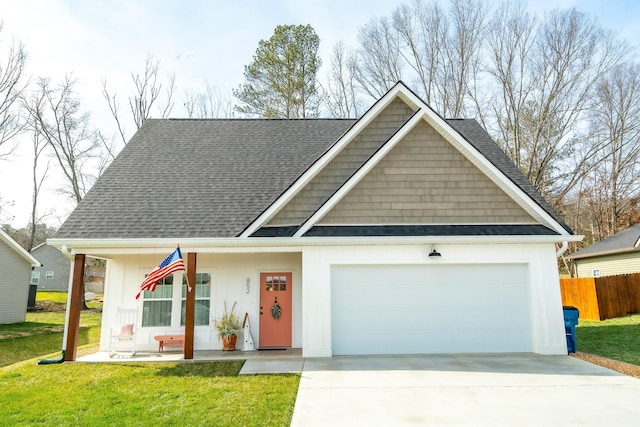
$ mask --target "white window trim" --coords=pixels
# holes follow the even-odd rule
[[[186,272],[177,272],[173,274],[173,279],[172,294],[171,298],[149,298],[145,300],[143,291],[142,296],[142,307],[144,307],[144,301],[171,301],[171,318],[170,325],[163,326],[161,325],[150,325],[142,326],[142,319],[141,322],[141,327],[148,329],[159,328],[180,330],[184,329],[184,325],[181,325],[182,309],[182,303],[187,298],[182,298],[182,285],[183,277],[186,276]],[[208,300],[210,315],[212,310],[212,296],[213,288],[211,288],[209,298],[197,298],[197,300]],[[197,271],[197,273],[204,273],[209,274],[211,278],[211,282],[210,286],[213,286],[213,273],[210,269]],[[207,325],[199,325],[195,328],[209,328],[212,322],[210,316]],[[143,278],[147,276],[148,271],[145,271]],[[195,284],[193,284],[194,290],[195,293]],[[144,319],[144,312],[141,317]]]

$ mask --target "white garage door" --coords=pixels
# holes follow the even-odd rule
[[[333,266],[331,271],[332,349],[334,355],[378,354],[456,353],[531,352],[532,346],[526,266],[518,264],[497,264],[493,265],[365,265]]]

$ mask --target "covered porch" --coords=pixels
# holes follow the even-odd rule
[[[300,349],[302,345],[301,314],[301,285],[302,256],[300,247],[255,247],[247,248],[186,244],[181,245],[186,271],[177,273],[173,280],[163,285],[166,289],[161,299],[150,293],[136,301],[135,296],[144,277],[172,250],[170,246],[139,243],[137,247],[116,246],[110,247],[103,241],[101,247],[83,247],[65,248],[73,258],[64,342],[65,361],[75,361],[82,299],[82,282],[85,256],[99,257],[107,260],[100,351],[88,359],[98,361],[107,359],[111,330],[118,325],[117,311],[121,309],[138,310],[136,325],[136,356],[130,360],[140,361],[181,359],[188,360],[209,360],[232,357],[220,351],[222,344],[212,323],[224,310],[225,303],[228,309],[236,302],[235,313],[249,324],[255,348],[265,347],[267,340],[261,328],[268,322],[260,320],[265,313],[270,314],[270,310],[261,310],[268,298],[275,299],[270,292],[266,297],[264,292],[273,290],[273,276],[286,279],[287,283],[281,286],[289,295],[291,302],[282,318],[288,323],[281,329],[288,330],[288,340],[270,348]],[[155,337],[160,335],[180,335],[184,337],[184,347],[178,349],[168,348],[160,355]],[[154,317],[150,310],[159,298],[167,313]],[[238,336],[237,349],[243,349],[243,333]]]
[[[209,350],[193,351],[193,359],[186,359],[183,351],[145,352],[140,352],[133,356],[126,353],[120,353],[112,357],[106,352],[98,352],[78,357],[76,362],[83,363],[117,363],[140,362],[199,362],[220,361],[247,360],[239,374],[250,374],[301,373],[303,366],[302,348],[290,348],[279,350],[229,351]]]

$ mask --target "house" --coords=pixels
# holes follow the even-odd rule
[[[31,284],[37,285],[38,290],[52,290],[67,291],[69,283],[70,271],[70,260],[63,255],[60,250],[44,243],[42,243],[31,250],[31,254],[41,262],[42,266],[35,267],[31,272]]]
[[[575,266],[577,277],[596,277],[635,273],[640,273],[640,223],[587,247],[568,256]]]
[[[33,269],[31,273],[31,284],[37,285],[39,290],[44,290],[67,291],[69,286],[71,262],[72,257],[67,258],[60,250],[43,243],[32,249],[31,253],[42,262],[42,266]],[[104,287],[104,283],[105,269],[102,263],[92,258],[88,258],[85,263],[84,288],[86,292],[103,293]]]
[[[138,308],[136,350],[158,348],[153,336],[185,333],[185,358],[192,358],[194,350],[221,349],[221,344],[211,324],[227,304],[236,302],[240,317],[248,316],[257,348],[301,347],[304,358],[364,354],[530,352],[545,354],[567,354],[556,259],[570,241],[579,240],[475,120],[444,120],[400,81],[358,120],[176,119],[148,120],[109,167],[49,243],[76,257],[65,357],[74,360],[81,267],[85,255],[107,259],[101,349],[105,351],[118,309]],[[179,272],[159,283],[155,292],[134,298],[146,274],[179,245],[185,255],[189,285]]]
[[[17,323],[25,321],[26,317],[27,305],[29,293],[29,282],[30,272],[32,268],[40,265],[39,261],[25,250],[14,240],[8,235],[4,231],[0,230],[0,292],[2,296],[0,299],[0,324]]]

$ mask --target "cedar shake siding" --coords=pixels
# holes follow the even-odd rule
[[[320,225],[369,224],[532,224],[536,221],[427,123],[422,121],[379,162],[319,223]]]
[[[300,225],[310,216],[339,188],[343,185],[354,172],[358,169],[416,112],[400,99],[396,98],[351,141],[345,147],[338,155],[273,217],[268,224],[269,226]]]

